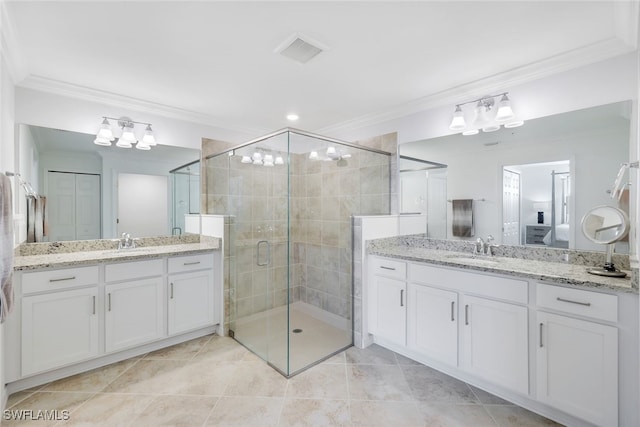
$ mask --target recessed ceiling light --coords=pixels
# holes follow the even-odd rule
[[[286,116],[287,120],[292,121],[297,121],[299,118],[300,117],[296,114],[289,114]]]

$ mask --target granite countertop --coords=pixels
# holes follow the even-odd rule
[[[62,253],[55,253],[31,255],[22,255],[14,257],[14,270],[19,271],[58,267],[79,266],[101,262],[120,261],[133,261],[148,258],[194,254],[220,249],[220,239],[211,238],[200,242],[138,247],[131,249],[114,249],[92,250]]]
[[[605,289],[622,292],[638,293],[638,289],[633,287],[628,270],[626,278],[616,278],[594,275],[587,272],[588,267],[583,265],[516,258],[473,255],[469,252],[459,252],[401,245],[387,245],[383,247],[369,248],[368,254],[451,267],[513,276],[556,284],[580,286],[580,287]]]

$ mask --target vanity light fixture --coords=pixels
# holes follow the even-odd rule
[[[140,122],[134,121],[127,117],[116,118],[103,116],[103,120],[99,128],[94,141],[95,145],[107,146],[111,146],[113,141],[117,139],[116,146],[122,148],[132,148],[134,144],[138,150],[150,150],[152,146],[157,145],[152,128],[150,123]],[[146,125],[142,138],[138,140],[135,134],[135,124]],[[115,121],[120,129],[120,137],[115,138],[110,120]]]
[[[503,126],[506,128],[512,128],[523,125],[524,121],[517,119],[508,96],[508,92],[504,92],[496,95],[488,95],[481,98],[459,104],[456,105],[449,128],[451,130],[460,132],[465,136],[478,134],[480,131],[487,132],[491,132],[499,130]],[[473,119],[468,126],[463,108],[466,104],[475,104]],[[500,97],[495,113],[493,111],[496,104],[494,99]]]

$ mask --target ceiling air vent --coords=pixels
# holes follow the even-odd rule
[[[275,49],[274,52],[278,53],[299,63],[304,64],[322,52],[328,49],[326,46],[306,36],[296,33],[288,38]]]

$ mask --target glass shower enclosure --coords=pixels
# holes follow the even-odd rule
[[[226,321],[230,335],[285,376],[291,376],[331,356],[352,345],[353,316],[352,297],[352,216],[360,214],[388,214],[390,202],[390,154],[291,129],[286,129],[206,158],[207,213],[227,215],[228,230],[225,243],[228,259],[225,281],[228,285]]]
[[[173,208],[172,217],[172,235],[179,235],[185,233],[185,215],[190,214],[200,214],[200,160],[195,161],[184,165],[170,171],[172,190],[172,204]]]

